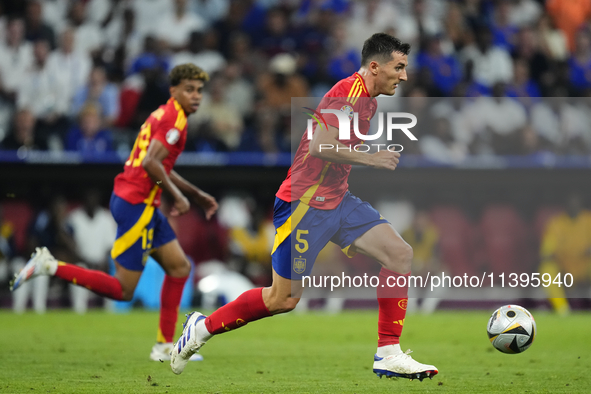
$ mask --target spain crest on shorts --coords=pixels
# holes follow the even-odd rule
[[[293,269],[296,274],[301,274],[305,271],[306,267],[306,259],[304,258],[294,258]]]

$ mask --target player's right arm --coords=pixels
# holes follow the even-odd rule
[[[174,201],[173,209],[171,215],[175,216],[185,214],[190,208],[190,204],[188,200],[179,189],[172,181],[166,172],[162,162],[168,155],[169,151],[159,140],[154,138],[151,141],[145,156],[142,162],[142,166],[150,178],[160,187],[167,192],[173,197]]]
[[[309,152],[311,156],[327,161],[340,164],[361,165],[385,169],[394,170],[399,162],[400,153],[383,150],[372,154],[363,152],[349,151],[349,147],[345,145],[338,140],[339,129],[335,127],[328,125],[328,130],[323,130],[319,125],[316,128],[309,146]]]

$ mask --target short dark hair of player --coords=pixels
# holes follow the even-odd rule
[[[386,63],[392,60],[392,52],[398,52],[407,56],[410,52],[410,44],[401,42],[400,40],[386,33],[376,33],[366,40],[363,44],[361,65],[366,66],[373,60],[380,62]]]
[[[177,65],[171,71],[169,75],[169,81],[171,86],[178,86],[183,79],[190,80],[200,80],[204,82],[209,81],[209,74],[199,67],[194,64],[190,63],[185,64]]]

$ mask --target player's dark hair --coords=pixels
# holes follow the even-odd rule
[[[403,43],[398,39],[386,33],[376,33],[366,40],[363,44],[361,65],[364,66],[368,65],[370,61],[374,60],[380,62],[386,63],[392,60],[392,52],[397,52],[406,55],[410,53],[411,46],[407,43]]]
[[[209,81],[209,74],[199,67],[194,64],[190,63],[185,64],[177,65],[171,71],[169,75],[169,81],[171,86],[178,86],[183,79],[192,80],[200,80],[204,82]]]

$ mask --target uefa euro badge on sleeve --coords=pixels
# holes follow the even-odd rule
[[[166,141],[169,143],[167,144],[173,145],[178,141],[180,137],[180,133],[178,129],[173,128],[169,130],[166,135]]]
[[[305,271],[306,267],[306,259],[304,258],[294,258],[294,260],[293,269],[296,274],[301,274]]]

